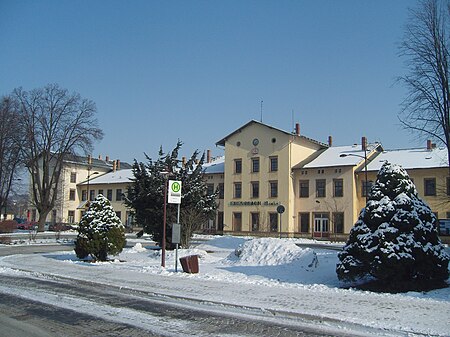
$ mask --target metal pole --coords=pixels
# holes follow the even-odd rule
[[[367,167],[367,151],[365,146],[364,151],[365,168],[365,177],[366,193],[366,206],[367,204],[369,190],[368,189],[368,184]]]
[[[164,201],[163,220],[163,234],[162,247],[161,266],[165,268],[165,261],[166,241],[166,215],[167,195],[167,186],[168,182],[166,179],[164,182]]]
[[[281,212],[279,217],[280,219],[280,230],[279,237],[281,240],[282,234],[281,236],[282,230],[282,214]]]
[[[178,258],[178,243],[176,243],[175,260],[175,272],[177,272]],[[177,224],[180,224],[180,205],[182,204],[178,204],[177,217]]]

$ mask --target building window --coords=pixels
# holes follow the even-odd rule
[[[252,194],[252,198],[259,198],[259,182],[251,182]]]
[[[271,232],[278,232],[278,213],[269,213],[270,233]]]
[[[309,231],[310,216],[309,213],[299,213],[299,229],[301,233],[309,233],[310,229]]]
[[[104,193],[103,189],[99,189],[98,194],[104,195]]]
[[[86,190],[82,190],[82,201],[86,201],[87,199],[87,191]]]
[[[237,232],[241,232],[242,230],[242,213],[238,212],[234,212],[233,215],[233,231]]]
[[[427,196],[435,196],[436,194],[436,179],[434,178],[425,178],[424,181],[424,195]]]
[[[90,190],[89,193],[89,199],[90,201],[95,200],[95,190]]]
[[[259,158],[252,158],[252,173],[258,173],[260,170],[260,162]]]
[[[113,192],[112,189],[108,189],[107,192],[107,199],[110,201],[112,201],[112,196]]]
[[[242,160],[240,159],[235,159],[234,163],[235,167],[234,166],[235,170],[234,170],[236,174],[238,174],[242,173]]]
[[[77,175],[76,172],[71,172],[70,177],[70,183],[76,183],[76,179]]]
[[[75,189],[70,189],[69,194],[69,200],[71,201],[75,201],[76,197],[76,193]]]
[[[364,197],[368,197],[370,193],[371,187],[372,189],[373,182],[371,181],[362,181],[362,194],[360,194]]]
[[[251,216],[251,230],[254,231],[259,231],[259,213],[257,212],[253,213],[252,211]]]
[[[213,195],[214,193],[214,184],[207,184],[207,195]]]
[[[75,219],[75,211],[71,210],[69,210],[68,213],[68,222],[70,223],[74,223]]]
[[[239,183],[234,183],[234,198],[241,198],[242,196],[242,183],[238,182]]]
[[[278,182],[276,181],[273,181],[269,182],[270,186],[269,197],[272,198],[278,197]]]
[[[308,198],[309,196],[309,180],[300,180],[299,185],[299,197],[302,198]]]
[[[278,157],[270,157],[270,172],[277,172],[278,170]]]
[[[122,201],[123,198],[122,193],[122,189],[116,189],[116,201]]]
[[[333,213],[334,232],[335,233],[344,233],[344,213],[340,212],[336,213]]]
[[[343,179],[334,179],[334,197],[343,197]]]
[[[219,183],[219,199],[224,199],[224,183]]]
[[[121,222],[121,211],[116,211],[116,213],[115,211],[116,215],[119,219]]]
[[[324,179],[317,179],[316,182],[316,197],[319,198],[326,197],[326,180]]]

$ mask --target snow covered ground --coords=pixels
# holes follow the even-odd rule
[[[274,311],[309,317],[322,318],[324,326],[332,323],[350,331],[357,326],[371,334],[389,335],[427,335],[450,336],[450,288],[421,293],[390,294],[376,293],[351,289],[342,289],[343,284],[338,280],[335,271],[337,260],[337,250],[302,248],[296,245],[301,240],[289,239],[259,238],[224,236],[197,236],[195,248],[187,250],[179,250],[178,257],[189,255],[198,255],[200,272],[196,274],[182,273],[180,264],[176,274],[174,260],[175,252],[169,251],[166,256],[166,268],[162,268],[160,251],[149,249],[147,240],[131,239],[132,248],[126,248],[113,262],[89,263],[79,261],[73,251],[27,255],[14,255],[0,258],[0,273],[6,274],[25,273],[39,277],[60,276],[143,290],[169,296],[178,296],[213,302],[223,305],[237,305],[241,309],[236,311],[236,316],[245,312],[245,308]],[[57,306],[61,299],[47,299]],[[9,291],[0,287],[0,293]]]

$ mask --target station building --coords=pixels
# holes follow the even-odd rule
[[[402,165],[415,183],[419,194],[430,206],[439,219],[450,218],[450,180],[446,150],[437,148],[430,142],[422,148],[413,149],[385,150],[380,143],[369,143],[363,136],[360,143],[346,146],[333,146],[331,136],[325,144],[302,135],[298,123],[293,132],[288,132],[257,121],[251,120],[219,141],[215,144],[224,150],[224,156],[213,158],[207,150],[207,159],[203,167],[208,193],[219,190],[218,207],[215,218],[204,224],[204,231],[241,235],[293,237],[345,240],[358,217],[360,211],[365,205],[367,193],[384,161]],[[86,209],[86,203],[100,193],[108,198],[123,223],[130,227],[133,221],[130,210],[124,205],[123,198],[132,177],[131,165],[114,161],[81,157],[65,163],[59,201],[52,214],[51,222],[78,222]]]

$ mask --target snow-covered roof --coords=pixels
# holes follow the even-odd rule
[[[220,156],[222,157],[215,158],[212,162],[203,164],[204,173],[206,174],[223,173],[224,173],[225,167],[225,156]]]
[[[386,150],[379,154],[373,161],[368,164],[367,171],[378,171],[386,160],[387,161],[393,164],[399,164],[405,169],[414,169],[439,168],[448,167],[448,157],[447,150],[442,148],[436,148],[429,150],[425,148],[417,148],[413,149]]]
[[[293,168],[303,168],[307,169],[312,168],[335,167],[344,166],[356,166],[361,163],[364,159],[364,152],[362,149],[361,143],[349,146],[335,146],[327,148],[316,157],[307,163],[308,164],[300,163]],[[376,149],[381,148],[381,144],[377,143],[373,144],[367,144],[367,155]],[[347,155],[343,157],[340,155]]]
[[[90,185],[107,184],[129,183],[133,177],[133,170],[131,169],[124,169],[122,170],[118,170],[101,175],[92,177],[89,182]],[[87,185],[87,181],[80,183],[80,185]]]

